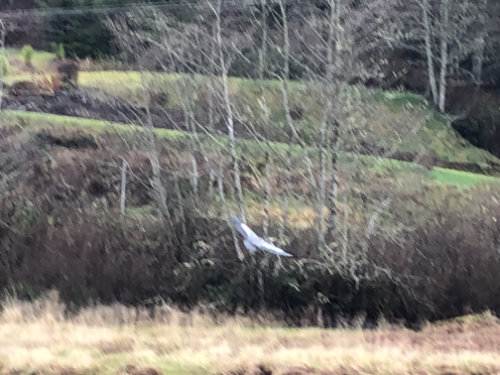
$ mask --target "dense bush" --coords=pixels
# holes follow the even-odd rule
[[[21,52],[21,56],[26,65],[31,66],[32,64],[32,60],[35,52],[33,48],[29,45],[25,45],[22,49]]]
[[[43,27],[44,38],[48,44],[64,45],[65,49],[69,56],[74,57],[96,57],[102,55],[107,55],[111,50],[111,37],[103,22],[102,18],[91,13],[80,13],[69,15],[50,15],[44,18]],[[74,0],[70,1],[64,0],[47,0],[42,2],[43,6],[71,9],[76,7],[101,6],[111,3],[117,4],[115,1],[111,2],[96,0]]]
[[[190,307],[202,302],[211,304],[222,310],[232,312],[239,308],[249,311],[280,311],[293,323],[298,323],[306,311],[322,311],[324,321],[332,323],[337,316],[351,317],[365,312],[370,322],[383,315],[390,320],[404,319],[412,323],[423,319],[436,319],[488,308],[500,312],[498,271],[500,264],[497,254],[492,249],[495,233],[481,229],[484,238],[477,240],[477,228],[460,225],[463,219],[451,215],[438,225],[423,223],[408,240],[397,243],[377,235],[369,248],[369,263],[365,267],[366,277],[326,270],[311,259],[286,261],[283,268],[278,267],[274,259],[259,253],[240,264],[231,245],[229,229],[223,232],[224,242],[214,236],[226,223],[191,219],[188,235],[192,238],[180,248],[176,238],[170,237],[158,222],[145,220],[139,223],[130,220],[120,221],[113,212],[99,213],[75,202],[75,209],[50,207],[50,217],[41,213],[42,207],[34,206],[18,197],[12,197],[15,206],[9,206],[13,215],[20,215],[30,225],[13,227],[23,231],[23,236],[2,232],[3,287],[14,280],[19,293],[30,297],[48,288],[58,288],[67,302],[82,304],[92,301],[111,302],[117,300],[130,304],[146,303],[157,297]],[[302,233],[293,240],[295,249],[314,245],[307,233]],[[381,266],[387,262],[391,263],[390,274],[370,275],[372,266]],[[8,212],[8,202],[2,201],[2,212]],[[45,210],[50,203],[40,202]],[[173,229],[178,233],[182,232],[180,227]]]
[[[56,43],[52,42],[51,45],[51,52],[55,54],[57,59],[59,60],[63,60],[66,57],[64,45],[63,43]]]
[[[111,34],[105,24],[107,17],[113,17],[113,13],[107,14],[99,14],[82,12],[74,14],[59,14],[49,15],[44,18],[42,26],[44,38],[47,44],[63,45],[68,56],[81,58],[90,57],[94,58],[112,55],[116,52],[113,43]],[[44,7],[52,7],[70,9],[74,8],[93,7],[113,7],[130,5],[132,7],[138,1],[128,0],[40,0],[40,4]],[[172,14],[175,18],[182,21],[191,21],[195,14],[195,8],[189,0],[179,2],[183,5],[176,8]],[[167,3],[172,2],[169,0],[154,0],[147,3]],[[175,4],[180,4],[176,0]]]
[[[62,84],[67,87],[74,87],[78,86],[79,64],[75,61],[70,60],[62,63],[57,68]]]
[[[500,256],[498,252],[500,241],[500,189],[480,186],[471,194],[464,194],[454,188],[426,187],[399,191],[391,206],[389,214],[397,228],[376,231],[367,243],[363,224],[350,227],[348,251],[339,247],[328,253],[318,253],[315,233],[310,230],[288,230],[287,235],[291,240],[289,247],[296,256],[278,263],[275,257],[259,252],[241,262],[236,258],[230,230],[224,220],[202,219],[185,199],[183,222],[178,219],[176,198],[170,198],[174,227],[168,228],[152,211],[121,217],[117,215],[120,177],[115,157],[105,149],[81,148],[73,153],[51,151],[57,160],[48,157],[39,147],[62,147],[64,143],[45,142],[42,146],[38,136],[20,149],[4,144],[0,154],[3,175],[12,177],[0,194],[0,211],[2,219],[0,230],[0,288],[15,288],[20,296],[32,297],[47,289],[58,289],[65,301],[77,306],[93,301],[108,302],[118,301],[129,304],[150,304],[159,298],[188,307],[206,302],[221,310],[231,312],[241,308],[248,312],[269,311],[284,317],[291,323],[300,324],[306,316],[310,322],[334,323],[336,318],[366,314],[367,321],[373,321],[382,315],[391,321],[404,320],[408,322],[442,318],[487,308],[500,313]],[[131,207],[152,204],[147,182],[150,170],[147,158],[137,155],[129,162],[135,173],[129,178],[127,203]],[[190,186],[187,179],[179,181],[181,186]],[[52,135],[49,140],[65,138]],[[164,180],[171,184],[168,174]],[[188,194],[190,188],[180,189]]]
[[[498,141],[500,138],[500,108],[497,104],[500,96],[500,90],[482,90],[472,87],[460,87],[458,88],[451,88],[448,98],[450,111],[458,113],[464,108],[468,108],[467,115],[459,117],[453,122],[453,126],[463,137],[476,146],[486,149],[495,155],[500,157],[500,145]]]
[[[4,76],[9,74],[11,70],[11,66],[6,56],[4,55],[0,55],[0,73],[3,77]]]

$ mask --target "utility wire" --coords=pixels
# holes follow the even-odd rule
[[[126,5],[88,6],[73,8],[61,8],[63,7],[41,9],[37,8],[14,10],[0,12],[0,18],[14,18],[30,16],[67,16],[87,14],[102,14],[119,13],[138,10],[140,9],[175,10],[193,7],[197,9],[206,10],[210,9],[208,5],[204,2],[199,2],[196,0],[186,0],[173,3],[161,4],[156,3],[150,4],[146,3],[136,4],[131,3]],[[252,5],[259,6],[260,3],[256,0],[223,0],[222,5],[222,10],[233,9],[241,9]],[[303,0],[288,0],[286,5],[300,2]]]

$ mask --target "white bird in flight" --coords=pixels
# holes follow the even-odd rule
[[[275,254],[281,256],[285,256],[289,257],[293,255],[284,251],[273,244],[265,240],[259,236],[253,231],[245,224],[240,221],[235,215],[231,215],[231,219],[232,219],[236,229],[245,237],[243,242],[245,246],[250,252],[254,252],[258,248]]]

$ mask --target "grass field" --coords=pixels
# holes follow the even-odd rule
[[[489,313],[426,326],[418,332],[398,327],[392,327],[382,323],[376,330],[361,330],[357,324],[344,324],[345,328],[333,329],[305,328],[282,328],[278,322],[266,321],[265,317],[250,318],[219,316],[216,322],[206,314],[195,311],[187,314],[165,306],[158,308],[154,318],[149,318],[145,311],[132,309],[117,305],[89,308],[69,318],[64,316],[64,307],[53,297],[29,303],[8,299],[0,316],[0,374],[116,374],[155,375],[154,369],[162,374],[327,374],[495,374],[500,370],[500,325],[498,320]]]

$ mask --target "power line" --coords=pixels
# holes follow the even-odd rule
[[[148,8],[163,9],[179,9],[183,7],[187,7],[195,4],[195,1],[180,1],[175,3],[161,4],[134,4],[118,5],[96,6],[85,6],[73,8],[64,8],[62,7],[29,9],[0,12],[0,17],[10,18],[15,17],[23,17],[28,15],[44,17],[42,16],[66,16],[88,14],[107,14],[117,12],[122,12]]]
[[[92,14],[103,14],[120,13],[142,9],[171,10],[179,10],[183,8],[188,8],[193,7],[197,9],[207,10],[211,7],[206,3],[195,0],[185,0],[174,3],[160,4],[148,4],[144,3],[140,4],[115,5],[107,6],[87,6],[69,9],[60,7],[57,8],[33,9],[16,10],[0,12],[0,18],[14,18],[30,16],[46,17],[47,16],[66,16]],[[255,0],[223,0],[221,6],[222,10],[233,9],[241,9],[248,6],[261,4]],[[287,4],[297,3],[302,0],[288,0]]]

